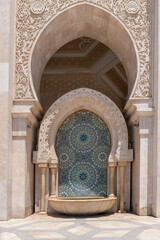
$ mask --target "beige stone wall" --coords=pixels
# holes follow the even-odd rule
[[[14,71],[15,67],[14,66],[14,42],[15,20],[15,0],[0,0],[0,210],[0,220],[6,220],[10,218],[12,214],[12,208],[11,204],[12,200],[12,192],[11,188],[12,176],[12,117],[11,119],[12,105],[13,87]]]
[[[34,167],[32,161],[32,153],[35,148],[35,144],[36,136],[34,127],[31,125],[30,127],[30,122],[27,118],[23,118],[19,119],[15,118],[13,120],[13,145],[12,168],[12,218],[20,218],[25,217],[33,213],[34,193]]]

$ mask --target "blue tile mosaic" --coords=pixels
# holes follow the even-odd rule
[[[106,196],[107,174],[107,159],[109,155],[111,147],[111,139],[109,130],[103,120],[93,113],[89,111],[85,110],[80,111],[76,112],[67,118],[63,123],[59,129],[56,138],[56,149],[57,155],[59,159],[59,197],[81,197],[85,196],[89,197],[100,196]]]

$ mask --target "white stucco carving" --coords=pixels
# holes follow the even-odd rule
[[[139,9],[140,11],[140,6],[137,1],[128,1],[125,6],[126,12],[129,14],[134,14],[138,13]]]
[[[62,122],[71,114],[81,109],[89,110],[100,116],[104,120],[108,126],[110,130],[111,134],[111,141],[112,143],[111,152],[109,156],[109,161],[115,161],[124,159],[127,160],[133,160],[131,159],[127,159],[128,155],[128,133],[126,124],[123,116],[119,109],[109,98],[102,94],[94,90],[89,89],[85,88],[81,88],[70,92],[64,95],[55,102],[49,109],[45,115],[41,124],[39,135],[38,151],[38,155],[37,162],[47,162],[51,161],[56,162],[57,158],[55,149],[54,145],[57,131]]]
[[[31,50],[36,38],[41,30],[51,19],[58,14],[66,9],[79,3],[84,3],[93,4],[109,12],[114,16],[118,17],[120,21],[124,24],[131,34],[135,42],[139,55],[139,74],[138,78],[137,85],[133,94],[134,97],[151,97],[151,76],[150,72],[151,39],[151,24],[152,0],[141,0],[137,1],[111,0],[107,1],[99,0],[89,0],[85,1],[79,0],[74,0],[68,1],[60,0],[56,1],[52,0],[46,0],[43,6],[42,6],[40,1],[33,2],[30,9],[30,1],[26,0],[17,0],[17,24],[16,47],[16,99],[30,99],[34,98],[30,83],[29,74],[29,67],[28,67]],[[43,12],[43,14],[38,14]]]
[[[38,14],[38,15],[43,13],[45,9],[45,8],[44,4],[40,1],[36,1],[34,2],[30,5],[30,9],[33,14]]]

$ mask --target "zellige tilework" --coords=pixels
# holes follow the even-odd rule
[[[109,130],[103,120],[93,113],[84,109],[73,114],[66,119],[61,126],[57,134],[56,141],[56,149],[59,160],[59,197],[75,197],[106,196],[107,173],[106,169],[107,159],[109,155],[111,147],[111,139],[110,135]]]

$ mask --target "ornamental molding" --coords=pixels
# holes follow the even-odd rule
[[[94,5],[107,11],[120,20],[128,30],[134,40],[138,52],[139,72],[137,82],[137,84],[131,97],[139,97],[146,98],[151,97],[152,93],[151,70],[151,30],[152,24],[151,20],[152,6],[152,0],[146,0],[133,1],[123,0],[88,0],[84,1],[80,0],[70,0],[66,1],[62,0],[47,0],[43,1],[21,0],[17,0],[17,6],[16,37],[16,88],[15,99],[34,99],[35,97],[33,93],[29,77],[29,61],[32,49],[38,35],[41,31],[53,17],[70,7],[80,3],[86,3]]]
[[[114,162],[122,159],[128,161],[128,156],[129,152],[128,147],[128,133],[126,123],[124,118],[121,112],[117,106],[106,96],[97,91],[85,88],[80,88],[82,89],[75,90],[68,93],[59,98],[49,109],[45,115],[41,124],[39,133],[38,150],[37,163],[48,162],[53,161],[57,162],[58,158],[56,154],[55,146],[55,141],[56,135],[61,123],[72,113],[77,111],[81,109],[89,110],[101,117],[110,129],[112,146],[111,147],[111,152],[109,156],[109,161]],[[50,133],[52,137],[52,143],[50,140]]]

